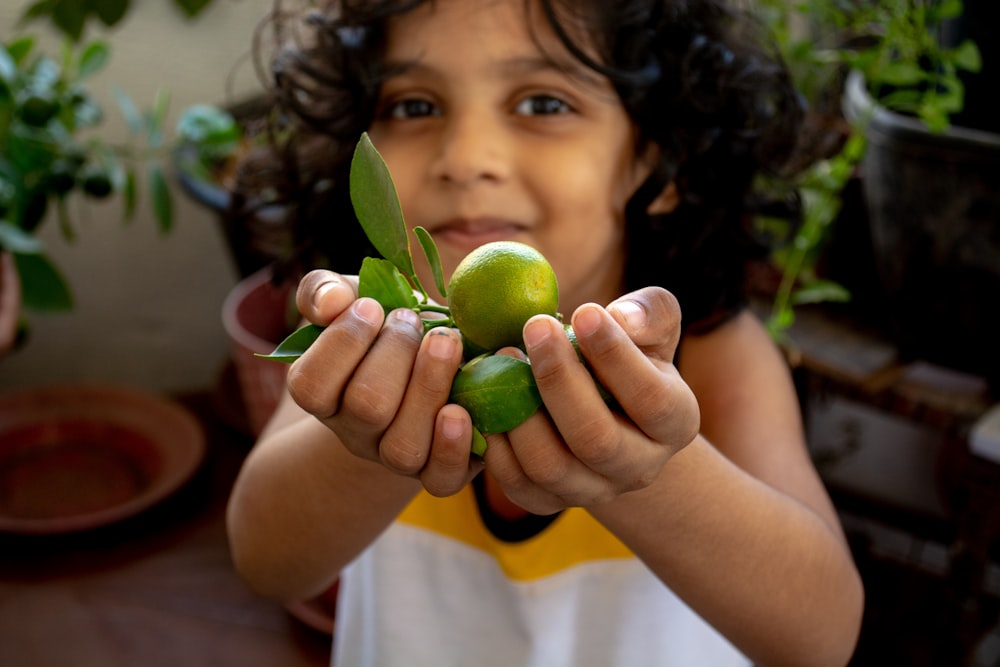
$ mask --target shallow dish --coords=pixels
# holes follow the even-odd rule
[[[39,388],[0,395],[0,532],[31,534],[56,534],[85,530],[113,523],[140,513],[178,490],[199,467],[205,456],[205,435],[199,423],[186,409],[169,399],[127,387],[82,385]]]

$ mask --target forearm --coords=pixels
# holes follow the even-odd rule
[[[250,454],[233,489],[228,511],[228,527],[235,567],[254,589],[267,596],[282,600],[300,599],[320,592],[330,584],[342,568],[368,545],[399,513],[420,489],[419,481],[395,475],[379,465],[351,456],[324,425],[310,418],[297,421],[263,438]]]
[[[592,510],[594,515],[619,537],[676,593],[758,664],[845,664],[853,651],[863,599],[862,586],[842,537],[805,505],[744,473],[700,438],[672,459],[652,486]]]

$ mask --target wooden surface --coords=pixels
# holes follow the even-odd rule
[[[247,437],[221,423],[213,398],[199,395],[180,399],[198,416],[205,427],[209,445],[208,458],[194,479],[177,494],[146,513],[122,523],[75,535],[36,537],[0,535],[0,665],[14,667],[148,667],[249,666],[288,667],[329,665],[330,637],[307,627],[278,604],[256,597],[233,572],[225,534],[224,513],[228,491],[251,442]]]

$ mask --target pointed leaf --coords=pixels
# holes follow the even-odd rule
[[[42,252],[42,245],[38,238],[26,232],[16,225],[4,220],[0,220],[0,249],[4,249],[13,253],[26,254],[38,254]]]
[[[118,108],[132,134],[141,134],[143,127],[143,122],[141,114],[128,94],[121,88],[114,86],[112,89],[112,94],[116,102]]]
[[[447,298],[447,286],[445,282],[442,267],[438,250],[434,241],[430,234],[424,227],[416,226],[414,231],[427,259],[433,274],[436,286],[442,297]]]
[[[26,309],[40,311],[63,311],[72,309],[73,300],[66,280],[46,256],[39,254],[28,254],[14,253],[15,264],[22,283],[22,303]]]
[[[471,450],[472,454],[482,457],[484,456],[487,448],[487,443],[482,433],[474,427],[472,434],[472,439]]]
[[[325,328],[311,324],[299,329],[288,336],[269,354],[256,354],[257,357],[287,363],[292,363],[302,355],[316,340]]]
[[[381,156],[374,147],[367,133],[363,133],[352,159],[349,182],[351,198],[357,217],[369,240],[380,254],[395,265],[404,275],[411,279],[415,277],[409,246],[408,236],[398,198],[390,173]]]
[[[417,304],[417,300],[410,285],[396,267],[388,260],[376,258],[366,257],[359,272],[359,281],[358,296],[374,298],[388,312],[397,308],[414,308]]]
[[[94,11],[105,26],[110,27],[114,26],[123,19],[129,8],[129,0],[104,0],[92,4]]]
[[[78,71],[80,80],[85,79],[95,74],[103,69],[110,57],[110,50],[106,42],[98,40],[88,44],[83,50],[80,56]]]
[[[149,169],[149,185],[151,193],[153,212],[161,232],[166,233],[171,230],[173,219],[173,211],[172,198],[168,183],[161,166],[157,164],[150,164]]]

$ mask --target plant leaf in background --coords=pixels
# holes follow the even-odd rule
[[[49,312],[70,310],[73,305],[73,300],[65,279],[52,263],[44,255],[35,253],[26,254],[14,252],[13,254],[18,273],[22,282],[22,297],[24,306],[33,310]],[[31,289],[24,288],[30,283]]]
[[[161,232],[166,233],[171,230],[173,218],[173,208],[171,191],[161,166],[157,164],[150,164],[148,174],[150,191],[152,199],[152,208]]]
[[[110,57],[110,48],[105,42],[98,40],[88,44],[81,52],[77,71],[79,79],[83,80],[97,73],[103,69],[107,63]]]

